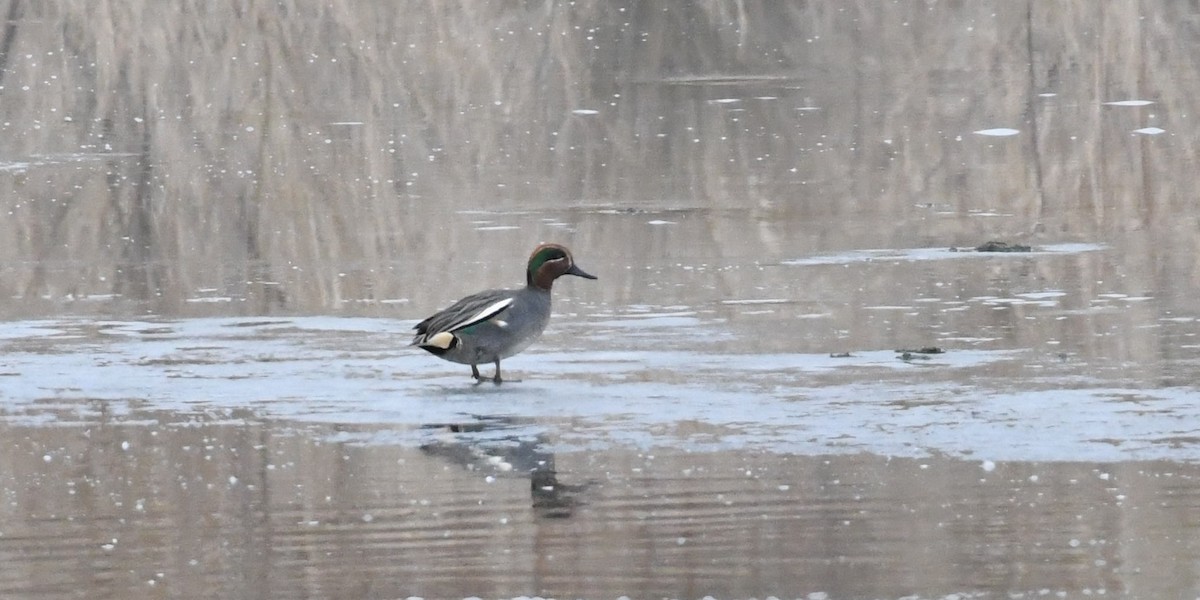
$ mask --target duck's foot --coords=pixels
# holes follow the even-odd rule
[[[501,376],[500,365],[500,360],[496,359],[494,362],[495,366],[495,371],[494,376],[492,379],[493,383],[497,385],[501,384],[504,381]],[[511,379],[507,381],[514,382],[520,382],[520,379]]]
[[[475,385],[481,384],[486,381],[489,381],[496,385],[499,385],[506,382],[514,383],[522,381],[519,379],[503,379],[499,374],[494,376],[489,378],[490,377],[477,376]]]
[[[475,379],[475,385],[478,385],[484,381],[485,379],[480,373],[476,365],[472,364],[471,366],[472,374],[472,378]]]
[[[472,376],[476,381],[475,385],[479,385],[479,384],[489,380],[496,385],[499,385],[505,381],[514,382],[520,382],[520,379],[510,379],[506,380],[502,378],[499,366],[499,362],[498,359],[495,363],[496,367],[494,376],[490,378],[485,377],[481,375],[476,365],[471,365],[472,371]]]

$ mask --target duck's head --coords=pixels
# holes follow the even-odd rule
[[[598,278],[587,273],[576,266],[569,250],[560,244],[546,243],[540,245],[534,250],[529,259],[527,269],[527,285],[549,291],[552,287],[554,280],[563,275],[572,275],[594,280]]]

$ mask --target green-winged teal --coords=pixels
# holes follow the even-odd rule
[[[573,275],[589,279],[597,279],[576,266],[568,249],[561,244],[540,244],[529,257],[526,274],[526,284],[523,288],[489,290],[470,295],[418,323],[414,328],[417,332],[412,343],[443,359],[471,366],[473,376],[477,382],[484,381],[478,370],[478,364],[493,362],[496,368],[492,382],[501,384],[500,360],[517,354],[533,343],[542,333],[548,323],[551,311],[551,287],[557,278],[564,275]]]

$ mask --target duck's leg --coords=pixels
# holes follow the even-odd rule
[[[500,360],[497,358],[495,361],[495,374],[492,380],[494,384],[500,385],[505,380],[501,378],[500,366]],[[516,379],[509,379],[506,381],[513,382],[519,382],[522,380]]]
[[[472,376],[475,380],[477,384],[482,382],[483,378],[479,372],[476,364],[471,364]]]

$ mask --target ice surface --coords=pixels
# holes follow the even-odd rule
[[[636,344],[625,350],[535,348],[505,362],[505,372],[523,381],[473,386],[464,368],[407,347],[411,321],[366,318],[292,317],[272,319],[213,319],[118,321],[73,320],[9,322],[0,326],[6,377],[0,377],[0,417],[40,426],[86,419],[101,405],[109,415],[132,415],[132,409],[186,413],[248,410],[254,417],[296,422],[368,424],[374,427],[350,441],[416,444],[424,440],[423,425],[485,415],[522,420],[529,436],[553,427],[560,448],[624,445],[651,448],[664,445],[698,450],[734,447],[802,454],[864,452],[893,456],[923,456],[930,452],[1002,460],[1116,460],[1166,458],[1200,460],[1200,446],[1188,443],[1200,430],[1200,392],[1190,386],[1140,390],[1073,375],[1059,381],[987,376],[1027,362],[1029,352],[957,349],[904,361],[893,349],[861,350],[845,355],[790,353],[732,353],[727,350],[681,350]],[[712,326],[686,310],[610,317],[577,325],[593,347],[609,344],[607,333],[627,326],[650,336],[678,335]],[[720,427],[722,435],[667,437],[654,433],[661,426],[687,422]],[[1054,290],[1032,293],[1053,301]]]
[[[1100,244],[1076,243],[1061,243],[1034,247],[1032,252],[993,253],[979,253],[970,248],[958,249],[944,248],[878,249],[855,250],[843,253],[785,260],[780,264],[794,266],[841,265],[863,262],[882,261],[898,262],[958,259],[1017,259],[1049,254],[1066,254],[1096,251],[1105,248]]]

